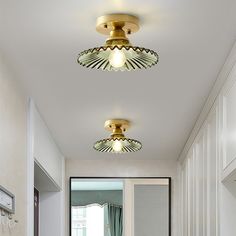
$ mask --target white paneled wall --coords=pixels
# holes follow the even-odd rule
[[[181,196],[182,222],[181,235],[186,236],[194,235],[199,236],[218,235],[215,233],[219,230],[217,229],[218,207],[218,186],[218,161],[217,138],[217,134],[218,130],[217,125],[217,106],[214,107],[207,120],[200,131],[189,151],[185,160],[181,165]]]
[[[227,78],[220,90],[209,113],[206,113],[206,118],[197,133],[195,128],[189,139],[192,143],[187,142],[186,146],[180,160],[180,191],[181,219],[180,236],[236,236],[236,48],[235,46],[234,59],[234,63],[227,74]]]

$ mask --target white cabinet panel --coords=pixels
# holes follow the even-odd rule
[[[223,139],[223,168],[225,169],[236,157],[236,65],[235,65],[229,76],[228,80],[224,87],[222,91],[221,98],[222,109],[221,111],[222,115]]]

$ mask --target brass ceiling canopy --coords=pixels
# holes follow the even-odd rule
[[[101,152],[122,153],[130,152],[134,152],[139,150],[142,148],[142,144],[138,141],[133,139],[126,138],[123,133],[128,130],[131,124],[130,121],[122,119],[112,119],[106,121],[104,126],[106,130],[112,132],[110,138],[105,139],[97,141],[94,145],[94,149]]]
[[[157,53],[149,49],[144,48],[131,45],[127,36],[136,32],[139,30],[139,18],[135,16],[126,14],[110,14],[108,15],[102,16],[97,19],[96,30],[100,33],[109,36],[106,41],[105,45],[100,47],[96,47],[91,49],[86,50],[80,53],[77,60],[79,64],[88,68],[94,68],[109,71],[129,71],[133,70],[138,69],[148,68],[154,65],[158,62],[159,58]]]

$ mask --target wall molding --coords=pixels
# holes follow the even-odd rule
[[[235,42],[233,47],[223,66],[218,75],[215,83],[203,107],[192,130],[191,131],[189,137],[186,142],[179,156],[178,161],[182,163],[187,155],[188,152],[194,142],[195,139],[197,135],[208,115],[217,98],[221,91],[221,90],[234,66],[236,63],[236,42]]]

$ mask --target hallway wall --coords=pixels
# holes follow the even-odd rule
[[[11,233],[8,228],[3,229],[3,228],[0,224],[0,236],[26,236],[27,204],[26,196],[27,188],[27,181],[26,177],[27,171],[27,98],[20,88],[7,67],[3,57],[0,54],[0,131],[0,184],[14,194],[16,198],[16,214],[14,215],[14,219],[20,220],[15,229],[13,229]]]

